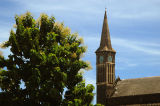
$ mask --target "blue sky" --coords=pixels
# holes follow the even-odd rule
[[[96,63],[95,51],[98,47],[100,42],[101,33],[103,20],[105,7],[107,7],[108,22],[109,24],[112,46],[117,52],[116,57],[116,76],[120,76],[121,79],[135,78],[144,77],[156,76],[160,76],[160,22],[160,0],[0,0],[0,42],[6,41],[9,37],[9,33],[11,29],[15,23],[14,17],[17,13],[19,15],[25,13],[26,11],[30,11],[36,19],[40,16],[40,13],[45,13],[50,16],[52,15],[56,17],[56,21],[63,22],[67,26],[71,28],[72,32],[78,32],[80,36],[84,38],[84,44],[88,46],[88,50],[85,55],[83,59],[91,62],[93,69],[89,71],[85,71],[84,77],[87,83],[96,84],[96,68],[95,61]],[[9,50],[3,50],[1,49],[6,57],[9,53]]]

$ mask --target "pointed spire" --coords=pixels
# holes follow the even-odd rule
[[[105,45],[108,49],[112,49],[111,43],[110,36],[109,28],[107,20],[107,14],[105,9],[105,12],[103,24],[102,32],[101,37],[101,41],[100,46],[104,47]]]
[[[97,50],[96,52],[103,51],[114,51],[112,48],[110,36],[109,28],[107,20],[107,13],[105,8],[105,11],[103,25],[101,36],[101,39],[100,46]]]

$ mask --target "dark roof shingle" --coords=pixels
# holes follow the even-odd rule
[[[128,96],[139,95],[147,94],[160,93],[160,76],[155,76],[157,77],[147,77],[143,78],[131,79],[127,79],[119,81],[118,82],[115,88],[116,90],[113,95],[112,97]]]

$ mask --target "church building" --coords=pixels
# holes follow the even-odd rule
[[[96,51],[96,74],[97,94],[97,102],[106,106],[160,106],[160,76],[154,77],[149,77],[133,79],[126,79],[122,80],[119,78],[115,78],[115,64],[116,56],[115,58],[116,52],[112,47],[110,35],[109,28],[107,20],[107,14],[105,10],[105,12],[103,24],[101,36],[100,46],[99,47]]]

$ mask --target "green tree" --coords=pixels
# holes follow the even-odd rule
[[[42,14],[39,19],[35,20],[31,14],[28,11],[27,13],[19,16],[15,16],[16,26],[15,24],[15,29],[11,30],[9,40],[4,43],[3,47],[10,48],[11,54],[6,58],[0,55],[0,68],[2,68],[0,71],[0,87],[2,91],[0,95],[0,104],[7,103],[7,105],[19,104],[24,105],[31,105],[58,106],[62,105],[77,106],[86,106],[90,105],[93,98],[93,94],[92,92],[94,88],[93,85],[88,85],[86,86],[83,80],[82,73],[80,73],[80,69],[85,69],[90,66],[85,61],[81,60],[81,56],[86,50],[85,46],[82,45],[82,40],[78,37],[76,33],[71,34],[70,29],[66,27],[65,28],[63,23],[56,23],[54,17],[49,17],[45,14]],[[20,86],[24,84],[24,88]]]

